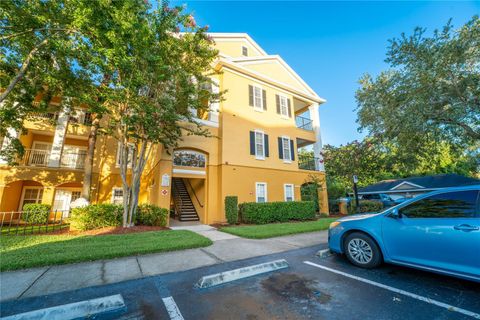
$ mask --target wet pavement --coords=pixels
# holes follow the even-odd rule
[[[112,313],[99,315],[91,318],[100,319],[261,319],[444,319],[474,319],[480,316],[480,284],[417,270],[389,265],[385,265],[373,270],[363,270],[350,265],[343,256],[334,255],[326,258],[318,258],[315,253],[326,246],[315,246],[245,260],[230,262],[174,273],[128,281],[115,284],[88,288],[45,296],[2,302],[2,316],[78,301],[121,293],[127,308]],[[286,259],[290,266],[281,270],[206,289],[198,289],[194,287],[199,278],[206,275],[274,260]],[[171,298],[181,316],[167,312],[166,298]],[[324,269],[313,266],[321,265]],[[386,288],[378,287],[376,283]],[[401,292],[412,293],[407,295]]]

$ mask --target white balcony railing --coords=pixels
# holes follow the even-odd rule
[[[24,155],[18,164],[25,166],[42,167],[49,167],[50,151],[48,150],[30,149],[26,149]],[[83,150],[78,152],[66,152],[62,153],[58,167],[65,168],[80,169],[84,169],[84,164],[87,151]]]

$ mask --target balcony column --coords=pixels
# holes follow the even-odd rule
[[[4,149],[8,148],[11,143],[12,138],[18,138],[19,136],[19,132],[18,132],[13,128],[8,128],[7,130],[9,137],[5,136],[1,145],[0,150],[4,150]],[[7,164],[8,162],[6,158],[4,157],[0,157],[0,164]]]
[[[320,129],[320,125],[319,104],[315,103],[309,106],[310,119],[312,120],[312,127],[315,134],[316,141],[313,145],[314,157],[319,159],[319,161],[315,161],[315,170],[324,172],[325,170],[323,162],[323,158],[321,154],[322,150],[322,142]]]
[[[48,163],[48,167],[60,167],[61,154],[62,154],[65,138],[68,125],[69,115],[69,109],[67,106],[63,106],[62,110],[59,112],[58,117],[57,123],[55,129],[54,137],[49,159]]]
[[[210,104],[209,117],[210,121],[218,123],[219,117],[220,104],[219,101],[215,101]],[[213,82],[212,87],[211,89],[213,94],[219,94],[220,90],[220,85],[218,79],[213,78],[212,80]]]

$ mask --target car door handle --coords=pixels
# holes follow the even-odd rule
[[[462,224],[460,225],[454,226],[455,231],[456,230],[465,231],[472,231],[479,230],[480,228],[480,227],[470,225],[466,224]]]

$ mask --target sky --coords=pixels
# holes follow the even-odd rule
[[[389,68],[385,61],[388,44],[388,40],[400,36],[403,32],[410,35],[416,26],[427,28],[427,33],[443,27],[451,17],[454,27],[459,27],[480,12],[480,1],[450,2],[445,1],[427,2],[404,1],[400,2],[389,1],[385,2],[339,1],[333,2],[315,1],[172,1],[170,5],[187,4],[187,10],[193,12],[198,25],[208,25],[211,32],[246,32],[269,54],[278,54],[327,102],[320,107],[322,139],[324,144],[340,145],[364,137],[368,132],[359,133],[356,114],[355,92],[359,87],[358,80],[365,72],[374,76]]]

